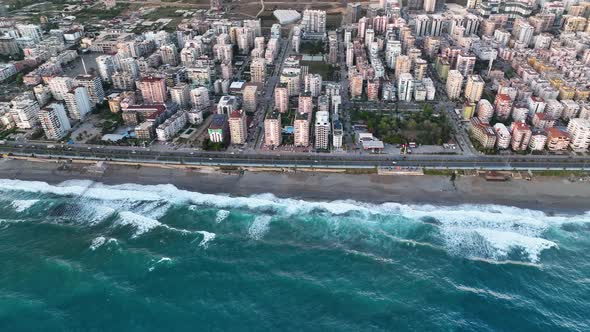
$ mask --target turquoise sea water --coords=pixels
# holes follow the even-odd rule
[[[264,195],[242,197],[202,194],[179,190],[172,186],[104,185],[87,181],[71,181],[54,186],[39,182],[0,180],[0,331],[400,331],[590,331],[590,214],[550,215],[537,211],[490,205],[441,206],[361,203],[352,201],[310,202]]]

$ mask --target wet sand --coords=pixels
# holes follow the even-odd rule
[[[268,172],[251,172],[247,171],[242,174],[230,174],[212,170],[152,167],[144,166],[140,167],[110,164],[104,173],[95,173],[88,171],[88,164],[72,164],[68,169],[60,169],[57,163],[2,159],[0,163],[0,178],[47,182],[53,184],[75,179],[86,179],[108,184],[122,184],[129,183],[149,185],[170,184],[182,189],[204,193],[244,196],[265,193],[271,193],[278,197],[328,201],[349,199],[364,202],[376,203],[393,202],[411,204],[453,205],[464,204],[495,204],[519,207],[558,213],[567,212],[580,212],[590,210],[590,184],[586,182],[572,182],[562,177],[536,177],[531,181],[513,179],[507,182],[489,182],[479,176],[460,176],[453,182],[448,176],[414,176],[362,175],[302,172],[292,173]]]

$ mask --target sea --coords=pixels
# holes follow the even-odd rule
[[[537,210],[495,205],[374,204],[349,200],[324,202],[275,197],[269,193],[243,197],[185,191],[171,185],[107,185],[90,181],[67,181],[56,185],[16,180],[0,180],[0,331],[500,331],[590,331],[590,213],[576,212],[545,213]]]

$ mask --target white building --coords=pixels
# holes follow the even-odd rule
[[[328,149],[329,145],[329,138],[331,126],[329,119],[329,112],[325,111],[316,111],[315,132],[315,142],[314,147],[318,150],[323,150]]]
[[[157,140],[162,141],[167,141],[171,139],[180,131],[186,126],[187,122],[187,116],[185,111],[179,111],[166,120],[156,128],[156,132]]]
[[[103,102],[105,98],[105,95],[102,83],[99,77],[94,75],[80,75],[76,77],[76,85],[80,85],[86,87],[92,104],[94,106],[98,104]]]
[[[573,151],[579,152],[583,152],[587,151],[590,144],[590,120],[578,118],[573,118],[568,122],[567,130],[571,137],[571,141],[570,146]]]
[[[57,103],[53,103],[40,110],[39,115],[39,120],[43,129],[45,133],[46,138],[50,140],[59,140],[66,136],[71,128],[71,126],[64,107],[63,104]]]
[[[68,77],[53,77],[48,81],[48,85],[50,89],[54,99],[61,101],[65,99],[65,96],[71,89],[74,85],[74,81]]]
[[[303,16],[301,24],[302,27],[305,32],[324,33],[326,32],[326,12],[321,10],[306,10],[303,12]]]
[[[305,92],[310,92],[312,97],[317,97],[321,94],[322,88],[322,76],[319,74],[309,74],[305,76]]]
[[[96,61],[99,75],[103,81],[107,82],[111,82],[111,77],[115,71],[115,65],[113,59],[113,57],[109,55],[101,55],[96,58]]]
[[[414,81],[413,76],[409,73],[403,73],[399,75],[398,86],[398,101],[411,101],[413,93],[414,87]]]
[[[21,129],[29,129],[33,128],[37,126],[39,122],[38,115],[40,108],[38,103],[33,96],[29,93],[25,93],[11,100],[11,114],[14,121],[17,127]]]
[[[69,115],[71,119],[79,120],[84,119],[87,114],[91,111],[92,107],[90,99],[86,88],[82,86],[78,86],[73,88],[65,94],[65,100]]]
[[[198,87],[190,91],[190,97],[193,108],[197,110],[203,110],[209,108],[210,104],[209,93],[208,89],[204,87]]]
[[[509,131],[505,125],[501,123],[498,123],[493,126],[494,131],[496,134],[496,145],[497,149],[508,149],[510,145],[511,141],[511,135]]]
[[[276,147],[281,145],[282,141],[281,118],[281,113],[276,110],[269,114],[266,118],[264,122],[265,145],[269,147]]]
[[[457,70],[450,70],[447,78],[446,87],[446,91],[449,99],[454,100],[459,98],[461,94],[461,89],[463,81],[463,75]]]
[[[191,93],[189,85],[185,83],[183,83],[170,88],[170,93],[172,102],[176,104],[181,110],[185,110],[191,108]]]

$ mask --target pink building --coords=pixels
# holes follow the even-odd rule
[[[158,104],[165,103],[167,99],[167,95],[166,84],[165,79],[157,77],[150,76],[140,79],[140,84],[139,88],[141,92],[143,99],[144,104]]]

